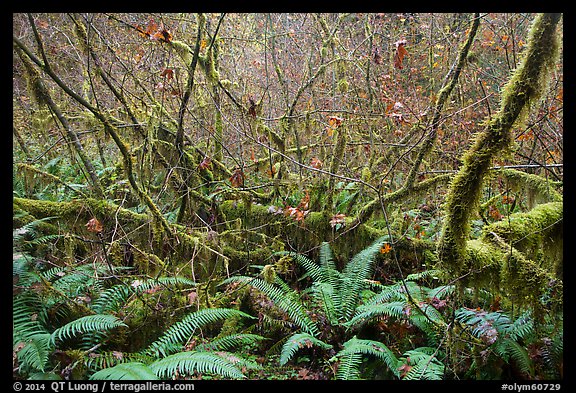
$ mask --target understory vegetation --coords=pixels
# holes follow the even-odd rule
[[[73,380],[563,380],[563,56],[561,14],[72,14],[13,14],[13,379]]]

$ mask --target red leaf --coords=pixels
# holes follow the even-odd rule
[[[400,40],[395,43],[396,47],[396,52],[394,58],[394,66],[399,69],[403,69],[403,61],[404,57],[408,54],[407,50],[405,48],[406,43],[407,45],[407,40]]]
[[[169,68],[166,68],[162,71],[161,76],[163,77],[167,77],[165,78],[169,81],[173,79],[173,73],[174,73],[173,69]]]
[[[306,192],[305,196],[302,198],[298,206],[297,205],[297,209],[304,210],[308,210],[309,207],[310,197],[308,190],[304,191]]]
[[[411,366],[407,364],[404,364],[397,369],[401,372],[400,377],[403,378],[407,375],[413,366]],[[407,361],[409,361],[409,358],[407,358]]]

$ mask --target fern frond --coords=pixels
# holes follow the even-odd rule
[[[242,348],[248,346],[256,344],[263,340],[267,340],[268,339],[260,335],[252,334],[231,334],[211,340],[210,342],[201,344],[195,347],[196,350],[211,351],[228,351],[232,349]]]
[[[33,240],[38,238],[39,235],[38,228],[40,225],[57,217],[45,217],[40,219],[36,219],[27,223],[20,227],[13,230],[13,248],[20,249],[31,242],[26,240],[27,236]]]
[[[297,294],[293,291],[287,292],[279,287],[271,284],[261,279],[244,276],[234,276],[224,280],[224,283],[238,282],[250,285],[257,289],[270,298],[276,307],[286,313],[292,320],[296,324],[304,331],[309,333],[315,337],[319,334],[318,328],[311,318],[307,315],[301,302],[296,300]]]
[[[150,364],[150,369],[160,378],[172,378],[177,373],[180,375],[191,375],[196,372],[213,374],[232,379],[241,379],[245,378],[244,374],[232,363],[213,353],[207,352],[190,351],[188,352],[180,352],[166,357]]]
[[[156,358],[138,353],[129,353],[117,351],[106,351],[99,353],[93,353],[87,357],[84,363],[89,370],[97,371],[115,366],[124,363],[139,363],[148,364],[156,360]]]
[[[190,287],[196,285],[194,281],[183,277],[176,276],[172,277],[160,277],[156,279],[151,279],[137,282],[130,285],[126,284],[119,284],[102,291],[97,299],[92,302],[91,308],[97,313],[116,312],[124,305],[129,297],[135,293],[141,293],[160,286],[164,287],[167,289],[175,288],[180,285],[184,285]]]
[[[430,269],[424,271],[410,274],[406,276],[406,281],[416,281],[421,280],[436,279],[441,273],[441,271],[436,269]]]
[[[362,362],[363,355],[360,353],[350,353],[352,354],[347,354],[340,357],[340,362],[337,369],[336,374],[336,379],[341,380],[356,380],[360,379],[360,371],[359,369]]]
[[[509,335],[510,339],[517,341],[517,340],[525,338],[534,332],[534,321],[529,310],[520,315],[513,323],[504,326],[503,333]]]
[[[340,295],[341,303],[341,320],[348,321],[352,316],[358,304],[360,292],[366,287],[366,281],[371,275],[374,261],[384,243],[388,240],[388,235],[375,240],[372,244],[361,251],[354,256],[352,258],[343,269],[342,276],[338,290]]]
[[[441,380],[443,377],[445,367],[439,359],[435,355],[436,349],[429,347],[422,347],[411,350],[404,353],[404,355],[399,364],[406,364],[411,367],[408,372],[404,375],[402,379],[407,380]]]
[[[517,342],[510,339],[506,339],[503,346],[506,355],[510,357],[522,372],[531,375],[533,374],[533,363],[528,352],[526,348],[521,345]]]
[[[281,366],[285,365],[299,349],[306,347],[318,346],[324,349],[328,349],[332,348],[332,345],[326,343],[314,337],[307,333],[296,333],[289,338],[285,343],[282,348],[279,362]]]
[[[21,370],[31,371],[31,370],[44,372],[50,356],[53,350],[50,339],[50,333],[39,333],[41,334],[36,334],[29,337],[25,345],[18,353],[18,359],[20,364]]]
[[[375,304],[364,305],[357,308],[356,313],[349,321],[343,324],[346,328],[356,328],[380,316],[387,316],[399,319],[405,317],[405,310],[408,305],[407,301],[394,301],[394,302]]]
[[[437,287],[429,290],[427,295],[431,298],[433,298],[434,297],[438,299],[442,299],[449,295],[453,294],[455,287],[454,285],[442,285],[444,286]]]
[[[340,357],[352,356],[358,354],[368,355],[384,362],[389,369],[393,373],[397,376],[399,376],[398,369],[398,359],[390,349],[384,344],[377,341],[365,339],[359,339],[355,336],[354,336],[344,344],[343,349],[335,356]]]
[[[204,309],[191,313],[178,322],[171,326],[165,334],[151,344],[144,352],[148,354],[159,354],[166,355],[168,349],[175,344],[182,344],[193,335],[196,329],[214,323],[233,317],[239,316],[253,319],[255,318],[239,310],[224,308],[214,308],[212,309]]]
[[[76,319],[57,329],[52,333],[51,338],[52,342],[56,342],[58,340],[64,340],[80,334],[84,334],[92,332],[104,331],[119,327],[128,327],[122,321],[113,315],[105,314],[96,314],[94,315],[89,315]]]
[[[326,271],[331,271],[329,270],[335,271],[337,270],[336,266],[334,262],[333,255],[332,251],[328,242],[323,242],[321,245],[319,255],[319,260],[321,268]]]
[[[92,374],[90,378],[92,380],[157,380],[159,379],[149,366],[139,362],[130,362],[128,363],[122,363],[115,366],[103,369]]]
[[[130,287],[124,284],[118,284],[107,289],[101,292],[99,297],[92,302],[91,307],[94,312],[99,313],[114,312],[118,312],[123,305],[125,305],[126,300],[127,300],[132,292]]]
[[[34,292],[29,291],[21,294],[13,299],[13,339],[14,343],[21,341],[25,341],[30,337],[35,335],[49,332],[45,325],[46,313],[45,305],[40,297]]]

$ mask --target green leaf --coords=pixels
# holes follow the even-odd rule
[[[128,363],[122,363],[112,367],[101,370],[93,374],[90,378],[92,380],[157,380],[159,379],[149,366],[139,362],[130,362]]]
[[[326,343],[314,337],[307,333],[297,333],[290,337],[285,343],[282,348],[279,362],[281,366],[285,365],[293,356],[298,350],[306,347],[310,347],[314,345],[320,347],[324,349],[328,349],[332,348],[332,345]]]
[[[90,315],[82,317],[67,324],[57,329],[52,333],[51,338],[52,342],[56,342],[58,340],[64,340],[80,334],[85,334],[91,332],[98,332],[108,330],[119,327],[128,327],[122,321],[113,315],[103,314],[97,314],[95,315]]]
[[[218,375],[228,378],[237,379],[245,378],[244,374],[238,369],[235,365],[214,353],[206,352],[188,351],[190,352],[180,352],[166,357],[151,364],[150,368],[159,378],[170,378],[174,376],[177,371],[179,375],[191,375],[196,372],[199,373],[206,373]]]

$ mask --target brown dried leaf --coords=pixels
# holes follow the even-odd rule
[[[85,225],[86,226],[88,231],[91,232],[95,233],[99,233],[103,231],[103,227],[99,220],[95,218],[93,218],[89,220]]]
[[[394,58],[394,64],[395,68],[402,69],[403,67],[403,60],[406,55],[408,55],[408,53],[405,47],[407,43],[407,41],[403,39],[404,40],[400,40],[395,43],[396,48],[396,52]]]

